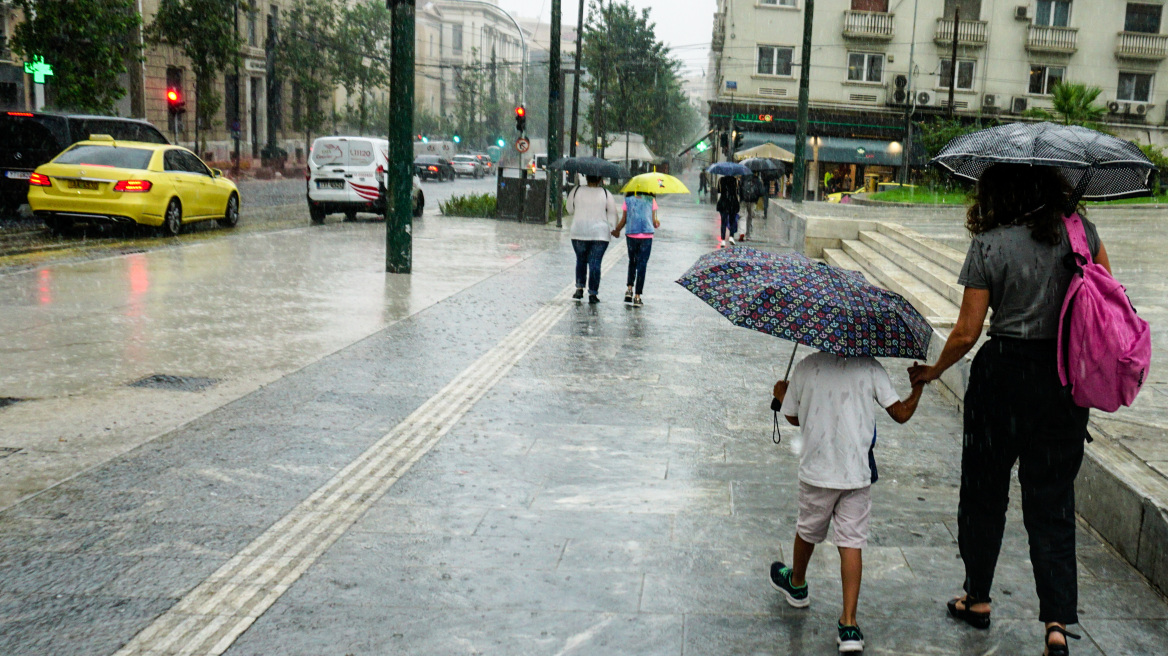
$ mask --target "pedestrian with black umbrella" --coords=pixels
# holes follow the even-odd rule
[[[614,195],[601,185],[605,177],[621,177],[624,171],[618,166],[598,158],[563,158],[549,165],[550,169],[586,175],[587,185],[578,186],[569,193],[566,202],[566,209],[572,217],[572,225],[569,233],[576,256],[575,278],[576,288],[573,298],[580,301],[587,286],[590,304],[599,303],[598,292],[601,275],[601,264],[613,230],[619,218],[619,214]]]
[[[1078,622],[1075,501],[1074,483],[1083,458],[1089,410],[1075,404],[1069,387],[1060,382],[1058,342],[1062,308],[1075,272],[1064,264],[1072,254],[1072,239],[1085,242],[1092,260],[1110,271],[1108,255],[1093,224],[1081,216],[1080,199],[1114,199],[1148,194],[1153,166],[1133,144],[1082,127],[1042,123],[1003,125],[953,139],[932,162],[958,177],[978,182],[975,199],[965,221],[973,237],[958,283],[966,287],[957,321],[936,363],[909,368],[912,384],[933,382],[976,345],[989,309],[993,307],[988,340],[974,358],[965,394],[958,541],[966,573],[963,595],[948,602],[949,615],[979,629],[990,628],[992,582],[1004,532],[1012,467],[1018,462],[1023,514],[1040,605],[1039,620],[1045,624],[1045,656],[1068,656],[1067,638],[1079,638],[1065,627]]]

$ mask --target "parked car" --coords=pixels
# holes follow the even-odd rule
[[[415,172],[422,180],[433,179],[439,181],[454,180],[457,174],[450,161],[442,157],[431,155],[424,155],[416,158],[414,162]]]
[[[388,168],[388,142],[384,139],[344,136],[331,136],[317,138],[313,143],[308,162],[307,198],[311,221],[317,224],[323,223],[328,214],[343,213],[348,221],[355,219],[358,212],[363,212],[384,215],[386,210],[386,172]],[[425,198],[415,175],[412,194],[414,217],[422,214]]]
[[[118,141],[107,135],[94,135],[91,139],[73,145],[47,163],[36,168],[29,178],[28,203],[35,216],[42,218],[49,229],[59,234],[68,230],[78,221],[104,223],[136,224],[159,227],[164,235],[178,235],[185,223],[214,219],[227,228],[238,224],[240,201],[238,188],[218,170],[210,168],[192,152],[182,147],[133,141]]]
[[[28,181],[35,168],[48,162],[72,144],[89,138],[93,134],[107,134],[115,139],[158,144],[169,144],[167,139],[154,125],[142,120],[124,118],[86,115],[54,114],[41,112],[3,111],[0,115],[0,215],[13,213],[26,202],[29,189]]]
[[[485,172],[481,163],[477,157],[473,155],[456,155],[451,162],[452,165],[457,175],[463,175],[475,178],[481,178]]]

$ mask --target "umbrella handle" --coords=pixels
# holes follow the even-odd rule
[[[789,378],[789,376],[798,347],[798,343],[795,343],[792,352],[786,371],[782,380],[787,381]]]

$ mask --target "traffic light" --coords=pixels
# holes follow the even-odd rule
[[[733,149],[735,152],[741,149],[743,142],[744,134],[740,131],[736,131],[732,133],[733,135]]]
[[[499,148],[501,148],[505,147],[506,143],[506,142],[503,138],[499,138],[496,143]]]
[[[460,135],[455,134],[452,138],[453,142],[457,144],[461,142],[461,138]]]
[[[185,101],[183,100],[181,91],[176,88],[172,87],[167,89],[166,96],[169,114],[178,115],[185,113]]]
[[[516,130],[521,134],[525,132],[526,120],[526,113],[525,106],[521,105],[515,108],[515,118]]]

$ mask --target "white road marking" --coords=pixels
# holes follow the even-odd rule
[[[217,656],[227,650],[296,580],[464,416],[575,305],[569,302],[574,286],[563,290],[333,477],[275,523],[127,643],[114,656]],[[604,260],[603,271],[609,272],[621,258],[615,247]]]

